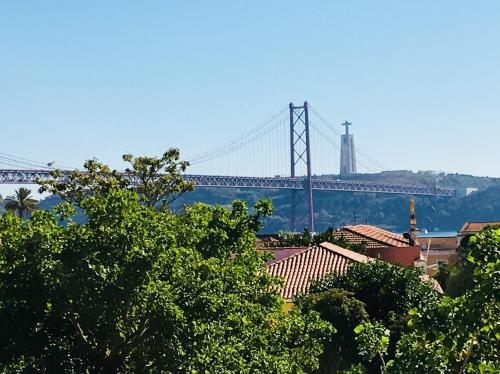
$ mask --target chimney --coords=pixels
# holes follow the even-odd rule
[[[410,199],[410,204],[409,208],[410,212],[410,218],[409,239],[410,243],[412,246],[416,244],[417,238],[417,228],[415,214],[415,203],[414,199]]]

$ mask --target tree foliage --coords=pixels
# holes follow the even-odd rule
[[[457,250],[457,258],[448,264],[441,265],[439,268],[437,274],[433,277],[440,283],[446,294],[452,297],[462,296],[463,295],[474,287],[473,275],[475,268],[475,264],[468,259],[473,246],[471,239],[475,237],[471,235],[463,237]],[[485,228],[488,229],[495,229],[500,227],[494,225],[490,225]]]
[[[354,328],[354,331],[356,335],[355,339],[358,347],[359,353],[367,362],[371,363],[375,361],[376,358],[380,363],[380,372],[385,373],[387,369],[385,358],[389,344],[389,339],[390,331],[385,326],[378,322],[373,323],[369,321],[365,321]]]
[[[443,174],[427,175],[417,173],[399,172],[385,172],[378,174],[361,174],[348,176],[362,182],[376,182],[380,183],[438,185],[445,187],[459,188],[480,185],[480,190],[465,197],[415,196],[418,216],[419,228],[436,229],[443,231],[455,231],[461,227],[465,221],[494,221],[500,218],[500,178],[475,177],[462,175]],[[333,224],[337,227],[354,224],[353,211],[358,218],[358,223],[367,223],[385,228],[393,232],[405,232],[408,228],[408,197],[403,195],[382,194],[353,192],[332,193],[328,191],[317,190],[314,194],[315,218],[316,230],[323,231]],[[272,217],[266,220],[264,232],[275,233],[281,230],[289,230],[291,213],[289,201],[289,190],[269,190],[263,189],[241,190],[216,187],[196,190],[192,193],[186,194],[180,199],[184,202],[191,201],[200,201],[225,205],[236,199],[243,198],[252,203],[263,197],[271,198],[275,211]],[[297,209],[306,211],[307,207],[305,202],[299,201]]]
[[[407,329],[397,341],[395,354],[385,365],[384,353],[388,335],[379,333],[358,336],[359,353],[368,357],[380,352],[382,364],[381,372],[403,374],[410,373],[499,373],[498,365],[500,333],[500,229],[488,228],[481,233],[469,239],[469,251],[468,260],[474,265],[473,280],[473,287],[463,295],[455,298],[444,296],[434,305],[425,303],[411,309],[408,314]],[[368,366],[354,365],[349,372],[354,373],[365,373]],[[368,323],[364,323],[356,328],[357,332],[363,334],[370,330],[377,332],[373,328],[367,329]]]
[[[31,196],[31,190],[24,187],[20,187],[19,189],[15,191],[15,194],[6,198],[4,208],[11,211],[15,212],[20,218],[24,218],[28,216],[31,212],[37,208],[38,201]]]
[[[320,360],[320,367],[336,372],[346,369],[353,363],[357,363],[362,362],[362,357],[358,354],[357,345],[355,339],[355,327],[368,320],[369,316],[365,309],[364,303],[356,299],[352,293],[341,289],[334,289],[329,290],[304,296],[297,300],[297,305],[303,312],[314,311],[318,312],[323,320],[327,321],[335,327],[335,331],[324,344],[325,346],[323,354]]]
[[[194,184],[185,180],[181,175],[190,164],[185,161],[180,161],[180,154],[178,149],[172,147],[159,158],[146,156],[138,157],[128,154],[122,156],[123,160],[129,164],[124,173],[119,172],[96,160],[90,160],[85,163],[83,172],[76,170],[66,175],[59,170],[52,171],[53,178],[49,180],[39,180],[40,192],[49,192],[61,196],[64,200],[69,201],[77,205],[91,194],[97,194],[106,195],[111,189],[124,189],[137,192],[139,202],[145,205],[165,208],[182,194],[193,189]]]
[[[182,176],[189,164],[187,161],[180,161],[180,154],[178,149],[173,148],[165,152],[161,158],[141,156],[143,157],[135,157],[130,154],[123,155],[123,160],[131,164],[125,171],[132,180],[132,188],[138,193],[140,201],[147,205],[165,207],[179,197],[182,193],[193,190],[194,184],[185,180]]]
[[[285,314],[282,310],[283,303],[277,292],[280,281],[267,275],[263,258],[254,250],[255,232],[260,226],[260,218],[271,211],[270,201],[261,201],[250,215],[244,202],[235,202],[231,210],[196,203],[177,215],[167,209],[157,209],[156,194],[139,190],[121,175],[91,160],[87,165],[88,173],[75,173],[66,180],[57,179],[44,185],[49,191],[58,191],[68,200],[51,211],[36,211],[26,222],[10,214],[0,217],[0,363],[0,372],[69,373],[192,373],[199,372],[222,373],[307,373],[317,367],[323,338],[332,328],[314,312]],[[74,203],[88,216],[85,224],[73,223]]]
[[[396,344],[403,332],[407,330],[406,321],[408,312],[412,309],[425,305],[429,308],[436,306],[439,296],[429,283],[422,281],[420,271],[413,268],[406,268],[378,260],[366,264],[360,263],[350,263],[347,271],[341,274],[333,272],[324,278],[312,283],[310,293],[320,295],[328,290],[341,289],[349,292],[352,297],[363,305],[367,315],[366,319],[361,322],[372,323],[376,326],[380,325],[389,330],[390,341],[387,350],[387,359],[393,358],[396,350]],[[354,326],[350,326],[344,330],[338,327],[345,322],[337,314],[330,312],[329,317],[323,317],[340,331],[337,340],[342,341],[353,350],[357,350],[356,354],[343,356],[344,362],[344,367],[348,367],[352,364],[359,364],[362,360],[362,356],[354,335]],[[384,364],[378,360],[379,354],[376,359],[365,363],[367,372],[379,372],[380,366]]]
[[[314,283],[311,287],[311,292],[315,293],[334,288],[341,288],[353,293],[356,298],[364,303],[367,311],[371,318],[378,320],[386,324],[393,322],[408,313],[410,309],[424,305],[435,305],[438,299],[438,295],[431,285],[421,279],[421,272],[417,269],[398,266],[379,260],[365,264],[352,262],[345,273],[331,273],[326,277]]]
[[[498,373],[498,366],[500,333],[500,229],[489,228],[469,240],[470,246],[469,261],[474,265],[473,280],[473,287],[463,295],[454,299],[447,297],[443,298],[437,308],[428,309],[424,306],[410,311],[411,318],[408,323],[412,331],[404,334],[399,342],[395,359],[390,366],[390,371],[397,373]]]

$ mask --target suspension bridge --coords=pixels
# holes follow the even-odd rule
[[[295,231],[300,221],[311,230],[314,231],[314,212],[313,191],[341,191],[435,196],[455,196],[455,189],[436,186],[388,183],[379,183],[333,178],[336,167],[336,155],[340,153],[340,133],[306,102],[302,105],[297,106],[292,103],[271,118],[249,132],[209,151],[188,158],[195,173],[183,176],[198,187],[251,188],[260,189],[279,189],[290,190],[291,222],[291,229]],[[60,169],[63,176],[71,172],[69,168],[59,167],[0,153],[0,184],[34,184],[39,180],[51,178],[51,170]],[[358,166],[366,172],[374,173],[390,169],[360,149],[355,148]],[[306,211],[298,212],[299,205],[306,205]],[[315,168],[313,174],[313,161]]]

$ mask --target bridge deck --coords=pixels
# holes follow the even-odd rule
[[[378,183],[318,178],[313,178],[312,186],[314,190],[383,193],[417,195],[440,196],[445,196],[449,197],[455,195],[455,189],[436,186]],[[186,179],[195,183],[197,187],[253,188],[270,189],[304,189],[306,178],[276,177],[252,177],[230,176],[192,175],[185,175]],[[49,170],[20,170],[14,169],[10,170],[2,169],[0,172],[0,184],[35,184],[37,179],[45,180],[51,178]],[[68,170],[63,173],[69,173]]]

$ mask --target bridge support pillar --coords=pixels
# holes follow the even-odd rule
[[[290,142],[291,170],[290,174],[292,178],[297,177],[297,172],[296,168],[299,163],[305,164],[306,168],[306,178],[304,188],[306,195],[306,203],[308,208],[307,227],[311,232],[314,232],[314,213],[313,198],[312,179],[311,156],[309,121],[308,104],[306,100],[302,106],[294,106],[293,103],[289,103],[290,119]],[[297,207],[297,191],[291,191],[291,231],[297,231],[297,219],[296,215]]]
[[[297,230],[297,219],[296,215],[297,205],[297,190],[291,190],[290,192],[291,196],[290,205],[290,231],[292,232],[296,232]]]

